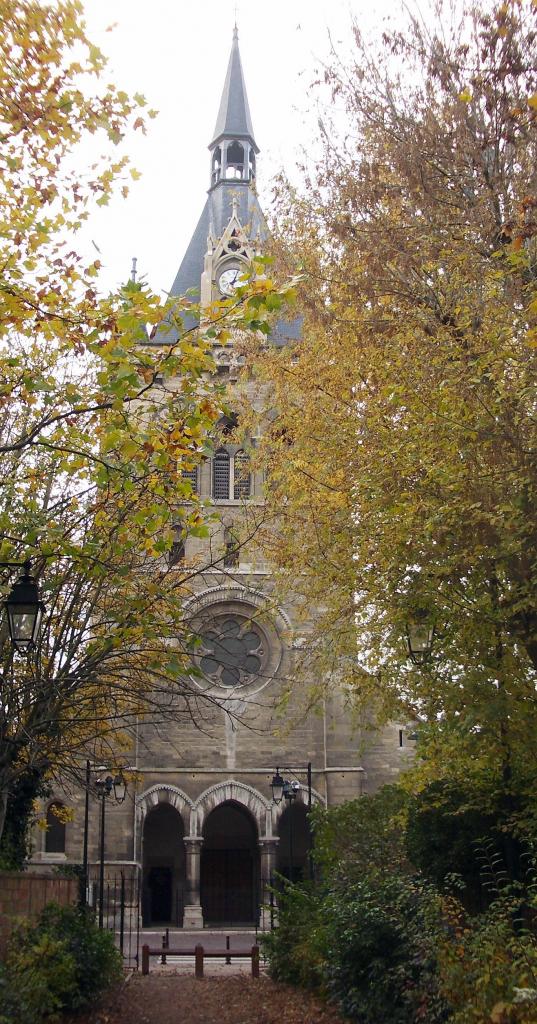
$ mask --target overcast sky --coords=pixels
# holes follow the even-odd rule
[[[154,0],[85,0],[88,35],[109,58],[109,78],[126,91],[144,93],[150,105],[160,112],[144,139],[138,131],[127,147],[142,178],[132,186],[130,196],[94,213],[89,226],[89,236],[101,251],[104,268],[103,285],[113,289],[128,276],[132,256],[138,257],[138,267],[155,290],[168,291],[202,208],[209,182],[209,157],[207,146],[211,140],[227,67],[236,15],[239,31],[239,44],[256,141],[261,150],[258,165],[258,183],[263,206],[269,202],[271,178],[279,166],[293,167],[300,145],[307,145],[312,135],[311,83],[316,66],[328,57],[331,40],[340,50],[350,46],[350,27],[353,15],[367,29],[395,6],[387,0],[376,0],[375,6],[364,0]]]

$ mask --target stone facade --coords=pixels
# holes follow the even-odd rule
[[[203,639],[198,658],[204,679],[193,679],[192,686],[216,698],[214,705],[202,704],[199,720],[141,724],[129,759],[137,773],[137,789],[122,806],[107,805],[106,850],[107,871],[141,872],[143,924],[167,924],[193,928],[208,924],[259,923],[261,905],[276,870],[295,878],[309,872],[307,810],[308,801],[329,805],[357,797],[395,778],[409,749],[403,724],[364,733],[353,723],[343,692],[332,692],[321,707],[307,711],[310,680],[299,684],[297,668],[303,638],[295,628],[292,606],[282,608],[274,596],[269,569],[253,538],[234,550],[234,538],[248,532],[248,519],[263,511],[263,480],[250,469],[240,444],[228,443],[224,431],[218,452],[199,467],[193,484],[219,513],[208,540],[187,539],[183,558],[198,568],[184,612]],[[175,279],[172,295],[197,286],[204,304],[233,292],[234,278],[262,246],[264,220],[255,195],[255,145],[235,32],[230,61],[211,152],[211,185],[202,217]],[[83,799],[68,793],[64,801],[75,805],[74,819],[66,828],[65,851],[47,852],[45,835],[34,853],[34,863],[80,862],[83,837]],[[237,385],[238,360],[232,342],[215,352],[220,378],[228,383],[230,407],[246,400],[261,408],[266,400],[253,382]],[[278,766],[284,776],[301,783],[295,800],[274,804],[270,783]],[[98,861],[98,804],[90,802],[89,855],[94,872]],[[296,339],[298,325],[281,323],[275,329],[275,345]],[[307,764],[311,764],[311,790],[307,785]]]

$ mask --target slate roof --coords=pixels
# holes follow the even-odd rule
[[[262,240],[268,234],[265,219],[256,195],[250,184],[246,182],[230,182],[219,182],[209,193],[196,228],[184,256],[170,291],[170,295],[183,295],[188,289],[193,288],[199,293],[201,273],[203,269],[208,237],[210,233],[217,239],[222,236],[232,215],[232,200],[237,199],[237,215],[249,238]]]
[[[238,44],[238,31],[235,25],[231,52],[218,115],[212,141],[209,148],[214,147],[223,137],[242,138],[249,138],[256,152],[259,152],[254,139],[253,129],[244,80]]]
[[[247,181],[221,179],[210,189],[199,220],[182,260],[171,288],[170,296],[183,296],[191,289],[193,302],[198,302],[201,277],[209,234],[215,239],[221,238],[231,218],[233,201],[237,202],[236,212],[239,220],[249,238],[256,243],[261,242],[269,236],[266,221],[252,184]],[[210,150],[224,137],[248,137],[258,153],[255,143],[238,46],[238,34],[235,26],[230,57],[213,140]],[[283,320],[276,322],[270,338],[277,345],[284,345],[287,341],[300,339],[301,333],[301,319],[288,322]],[[162,326],[157,331],[153,343],[173,343],[178,335],[176,330],[167,330]],[[196,325],[194,317],[183,314],[183,326],[187,329]]]

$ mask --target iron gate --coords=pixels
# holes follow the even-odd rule
[[[102,913],[103,927],[114,933],[116,944],[122,955],[125,967],[137,970],[139,959],[140,933],[141,885],[138,871],[132,872],[119,871],[116,875],[106,874],[102,895]],[[87,893],[87,902],[93,909],[98,920],[100,914],[101,900],[99,878],[92,873],[89,879]]]

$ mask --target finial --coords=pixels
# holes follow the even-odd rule
[[[131,277],[131,281],[135,283],[136,282],[137,266],[137,258],[133,256],[132,260]]]
[[[238,28],[237,23],[238,11],[238,7],[239,6],[235,5],[235,20],[233,34],[233,39],[234,41],[238,41]]]
[[[232,211],[232,217],[234,217],[238,219],[238,213],[239,201],[237,196],[233,196],[231,201]]]

